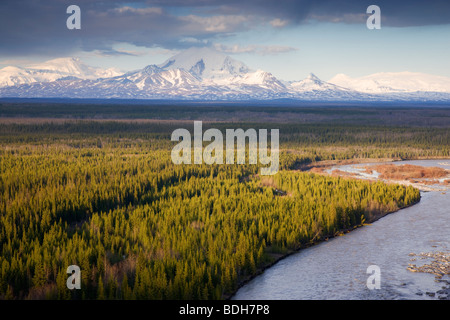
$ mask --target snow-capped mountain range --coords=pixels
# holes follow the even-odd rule
[[[293,99],[323,101],[390,101],[394,100],[413,101],[450,101],[450,78],[419,73],[404,72],[396,73],[379,73],[359,78],[351,78],[343,74],[338,74],[327,82],[321,80],[313,74],[300,81],[281,81],[270,73],[262,70],[252,70],[243,63],[210,48],[191,48],[176,55],[159,65],[150,65],[138,70],[122,73],[115,68],[107,69],[95,68],[88,66],[78,59],[70,58],[61,58],[25,68],[11,66],[0,69],[0,97],[45,98],[103,98],[138,99],[180,99],[203,100]]]
[[[117,76],[123,74],[118,70],[113,68],[107,69],[96,68],[88,66],[82,62],[77,58],[59,58],[40,64],[38,64],[25,68],[10,66],[0,69],[0,88],[5,87],[38,82],[50,82],[58,80],[70,78],[75,79],[96,79]]]

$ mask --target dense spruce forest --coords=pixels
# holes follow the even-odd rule
[[[251,122],[237,122],[209,121],[204,128],[278,128],[280,132],[280,172],[272,176],[258,176],[259,165],[174,165],[169,154],[175,143],[170,141],[170,133],[177,128],[192,129],[192,121],[179,119],[175,108],[172,119],[141,120],[123,119],[86,120],[62,118],[43,119],[27,114],[28,118],[4,117],[0,119],[0,299],[221,299],[229,297],[241,283],[281,256],[320,240],[372,221],[385,214],[420,201],[419,191],[411,187],[326,176],[298,170],[302,165],[323,160],[375,158],[410,159],[424,157],[450,157],[450,135],[448,127],[438,125],[418,126],[345,123],[315,120],[304,123],[290,121],[270,122],[264,117]],[[81,290],[69,290],[66,286],[68,265],[78,265],[81,270]],[[8,105],[0,108],[0,113],[11,109]]]

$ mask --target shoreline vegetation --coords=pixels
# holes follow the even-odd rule
[[[49,111],[78,115],[77,106],[53,107],[34,105],[3,106],[0,102],[0,113],[27,115],[30,111],[34,116],[14,122],[11,117],[0,119],[0,295],[0,299],[229,299],[241,285],[278,260],[303,248],[345,233],[419,201],[420,191],[413,187],[323,174],[325,163],[348,162],[368,162],[374,159],[406,159],[429,158],[450,159],[450,133],[441,120],[450,115],[450,109],[433,109],[426,126],[421,126],[425,112],[416,108],[411,114],[401,109],[375,109],[286,108],[244,109],[244,113],[255,122],[226,121],[228,115],[239,116],[239,108],[206,109],[205,125],[223,130],[227,128],[280,128],[280,171],[271,178],[258,176],[258,165],[175,165],[170,161],[171,131],[194,121],[185,115],[191,111],[198,115],[200,110],[167,107],[134,110],[136,117],[140,112],[154,115],[158,110],[167,118],[157,122],[143,116],[144,121],[78,119],[74,121],[43,121]],[[71,292],[65,287],[67,265],[78,264],[82,270],[82,292]],[[105,112],[106,108],[93,105],[88,113]],[[402,115],[419,126],[404,126]],[[389,125],[379,124],[396,114]],[[267,122],[271,115],[282,122]],[[122,115],[123,106],[112,110]],[[300,121],[304,115],[309,120]]]
[[[334,234],[324,235],[320,239],[316,239],[296,249],[291,250],[284,255],[276,257],[274,261],[258,269],[256,273],[240,283],[237,290],[226,298],[231,300],[238,290],[271,267],[282,260],[300,251],[314,246],[330,239],[347,234],[356,229],[375,222],[385,216],[396,212],[402,209],[410,207],[420,202],[420,199],[409,204],[391,211],[379,213],[378,215],[372,216],[372,219],[363,223],[344,230],[340,230]],[[302,166],[301,171],[306,171],[331,176],[336,176],[353,179],[358,179],[356,176],[343,171],[333,170],[331,174],[326,173],[324,169],[330,169],[336,166],[354,164],[392,162],[400,162],[403,160],[395,159],[352,159],[346,160],[323,161]],[[416,178],[424,176],[430,178],[440,177],[445,176],[442,174],[450,175],[450,173],[444,169],[436,168],[429,168],[409,165],[407,173],[416,173],[411,176],[401,176],[401,178],[406,179]],[[379,170],[384,169],[389,172],[395,172],[398,170],[389,170],[391,165],[375,165],[369,168],[374,168]],[[388,183],[398,184],[400,179],[393,179],[399,176],[384,176],[383,179],[389,179]],[[449,158],[422,158],[420,159],[409,159],[412,160],[448,160]],[[414,269],[423,272],[420,268]],[[377,181],[375,178],[369,181]]]
[[[241,288],[257,277],[264,273],[264,271],[268,269],[276,264],[281,261],[289,257],[294,254],[298,253],[302,250],[313,247],[314,246],[337,237],[342,236],[349,233],[354,230],[373,223],[387,215],[392,214],[398,211],[412,206],[420,202],[420,198],[419,200],[402,207],[395,210],[383,213],[375,217],[370,221],[365,222],[360,225],[354,226],[352,228],[344,229],[340,230],[334,234],[326,235],[322,236],[322,237],[304,245],[296,249],[291,250],[284,255],[274,256],[275,260],[272,262],[259,268],[256,273],[248,277],[238,284],[238,288],[231,294],[223,297],[228,300],[232,299],[239,290]]]
[[[411,183],[411,179],[432,178],[450,178],[450,171],[445,169],[434,167],[425,167],[414,165],[403,165],[395,166],[392,164],[378,164],[363,167],[371,173],[373,170],[380,171],[380,177],[385,183],[400,184],[406,181]],[[344,235],[356,229],[372,223],[382,218],[387,215],[412,206],[420,202],[420,199],[416,201],[392,211],[382,213],[376,216],[372,216],[372,219],[361,224],[345,230],[341,230],[334,234],[325,235],[318,239],[306,244],[299,248],[290,251],[284,255],[276,257],[274,261],[258,269],[256,273],[240,283],[237,290],[226,299],[232,299],[239,289],[280,261],[300,251],[336,237]],[[338,166],[355,164],[401,162],[401,159],[384,159],[349,159],[341,160],[321,161],[301,166],[298,170],[319,174],[354,179],[358,179],[358,174],[354,174],[336,169],[327,174],[325,170]],[[440,254],[428,254],[422,254],[422,255],[441,258],[436,260],[442,263],[440,265],[435,263],[430,266],[420,267],[411,264],[407,269],[413,272],[427,272],[436,274],[440,279],[445,272],[449,273],[446,265],[447,271],[443,271],[442,262],[444,255],[448,265],[448,255]],[[450,158],[434,157],[419,157],[421,158],[408,160],[449,160]],[[423,186],[424,181],[421,181],[419,185],[415,187],[422,191],[435,191],[434,189],[430,189]],[[447,300],[450,295],[449,289],[441,291],[447,294]],[[444,180],[441,185],[447,185],[446,180]],[[432,180],[435,184],[439,184],[439,181]],[[376,181],[379,179],[370,179],[370,181]],[[412,257],[416,254],[410,254]],[[416,184],[419,181],[415,180]],[[407,182],[406,185],[411,185]]]

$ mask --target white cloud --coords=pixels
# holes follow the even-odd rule
[[[208,40],[204,39],[199,39],[192,37],[187,37],[180,39],[180,41],[178,42],[185,43],[192,45],[206,45],[210,42]]]
[[[192,15],[188,15],[183,17],[180,17],[180,19],[191,24],[191,27],[208,32],[230,32],[238,30],[241,26],[250,20],[248,16],[234,15],[224,15],[207,17]]]
[[[127,6],[123,6],[125,7],[117,8],[111,10],[120,14],[127,13],[144,15],[153,14],[159,14],[159,15],[163,13],[162,8],[157,7],[139,8],[134,8]]]
[[[308,18],[311,20],[321,21],[322,22],[343,23],[364,23],[367,19],[368,15],[365,13],[347,13],[337,16],[328,14],[324,15],[310,14]]]
[[[244,53],[252,53],[262,55],[274,55],[287,52],[297,51],[299,49],[292,47],[288,46],[270,45],[255,45],[241,46],[237,44],[231,46],[222,44],[215,44],[214,46],[216,50],[221,51],[227,53],[237,54]]]
[[[284,20],[277,18],[275,19],[274,19],[269,22],[273,27],[277,28],[281,28],[285,26],[289,23],[289,20]]]

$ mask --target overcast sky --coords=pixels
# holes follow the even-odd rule
[[[115,67],[126,71],[141,68],[150,64],[158,64],[179,51],[192,46],[211,46],[245,63],[251,68],[265,70],[284,80],[301,80],[311,72],[326,81],[339,72],[355,77],[380,72],[412,71],[450,76],[450,0],[421,1],[353,0],[349,1],[311,0],[256,0],[252,1],[234,0],[221,1],[211,0],[154,0],[146,1],[38,0],[32,1],[0,0],[0,67],[11,65],[24,66],[28,64],[66,56],[78,57],[92,66]],[[367,15],[366,10],[371,3],[381,7],[381,30],[369,30],[366,26]],[[67,30],[67,7],[74,4],[81,8],[81,30]]]

